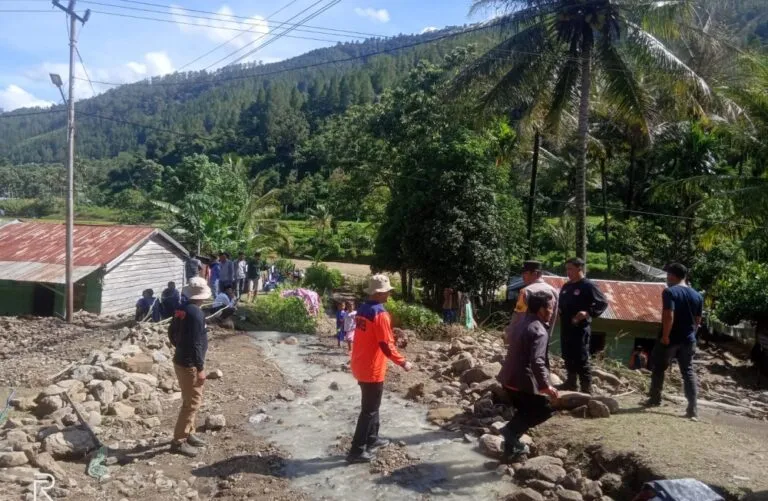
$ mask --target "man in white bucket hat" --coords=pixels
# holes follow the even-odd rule
[[[370,277],[367,290],[368,300],[357,309],[356,326],[351,357],[351,370],[354,377],[358,380],[362,395],[361,409],[351,447],[346,460],[351,463],[363,463],[372,461],[372,452],[389,444],[389,441],[379,438],[379,410],[381,403],[388,359],[409,372],[413,367],[397,350],[391,325],[391,320],[383,305],[387,300],[393,289],[387,276],[380,274]]]
[[[196,456],[199,452],[197,448],[206,445],[204,441],[193,434],[196,428],[196,414],[202,403],[203,387],[206,378],[204,366],[208,343],[205,315],[199,306],[211,299],[211,290],[203,277],[191,277],[187,286],[183,287],[183,295],[189,300],[175,310],[169,329],[169,340],[175,348],[173,361],[182,396],[182,404],[174,431],[170,451],[190,457]]]

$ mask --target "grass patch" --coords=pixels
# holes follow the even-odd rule
[[[258,329],[291,333],[315,334],[317,330],[317,318],[309,315],[302,300],[296,297],[281,297],[279,293],[275,292],[258,298],[254,304],[246,305],[241,305],[240,309],[245,312],[249,322],[255,325]]]

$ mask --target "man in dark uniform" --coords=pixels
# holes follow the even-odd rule
[[[581,392],[591,393],[590,340],[592,318],[600,316],[607,309],[608,303],[604,295],[593,282],[585,278],[584,261],[578,258],[572,258],[566,262],[566,273],[569,281],[560,289],[558,306],[561,317],[560,325],[562,353],[567,373],[567,380],[561,389],[575,391],[577,387],[577,378],[580,385]]]

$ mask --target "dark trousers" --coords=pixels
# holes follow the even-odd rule
[[[550,404],[549,399],[544,396],[519,391],[507,390],[509,396],[515,411],[514,417],[509,421],[502,431],[503,436],[511,438],[518,439],[530,429],[548,420],[554,415],[554,411]]]
[[[566,390],[577,390],[577,378],[580,385],[581,391],[588,393],[591,391],[592,378],[590,359],[590,338],[591,332],[589,328],[571,328],[567,329],[563,329],[561,335],[562,355],[564,360],[567,373]]]
[[[361,411],[357,423],[351,447],[350,454],[359,454],[363,452],[367,446],[374,444],[377,440],[380,426],[379,411],[383,393],[384,383],[371,383],[359,382],[362,394]]]
[[[650,396],[651,400],[660,402],[666,371],[672,359],[677,358],[684,385],[685,396],[688,401],[688,412],[695,414],[697,409],[697,383],[695,370],[693,364],[693,359],[695,352],[695,342],[688,342],[671,344],[666,346],[657,341],[651,355],[652,372]]]

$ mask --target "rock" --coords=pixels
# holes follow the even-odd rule
[[[136,381],[130,382],[127,378],[124,382],[131,386],[133,389],[133,394],[137,395],[141,398],[146,399],[151,395],[153,391],[153,387],[146,383],[142,381]]]
[[[58,459],[79,458],[97,446],[90,434],[85,430],[77,428],[68,428],[60,432],[54,433],[46,437],[43,441],[43,450],[50,453],[53,458]]]
[[[293,336],[290,336],[286,338],[285,339],[283,342],[288,345],[298,345],[299,343],[297,338]]]
[[[115,395],[113,384],[110,380],[92,380],[89,385],[91,393],[97,401],[105,405],[109,405],[114,401]]]
[[[160,426],[161,425],[161,421],[159,417],[155,416],[150,416],[152,417],[147,417],[142,419],[142,424],[149,428],[156,428]]]
[[[589,414],[589,413],[587,405],[582,405],[570,411],[570,414],[575,417],[580,418],[587,418]]]
[[[557,458],[565,460],[567,457],[569,452],[567,449],[563,448],[558,448],[552,455]]]
[[[570,410],[578,408],[578,407],[587,405],[592,398],[592,396],[588,394],[569,391],[560,391],[558,397],[553,403],[553,407],[559,409]]]
[[[561,482],[566,476],[566,471],[562,468],[563,463],[560,459],[549,456],[538,456],[527,461],[518,469],[516,469],[517,474],[522,480],[531,479],[538,479],[557,484]]]
[[[205,424],[205,428],[211,430],[220,430],[226,426],[226,420],[224,415],[210,415],[206,417]]]
[[[136,413],[142,416],[151,416],[160,415],[163,413],[163,409],[162,404],[159,399],[155,396],[151,394],[151,398],[144,400],[132,401],[136,410]]]
[[[67,380],[58,381],[57,385],[62,388],[71,395],[79,392],[84,390],[85,386],[83,382],[76,379],[67,379]]]
[[[462,409],[455,407],[440,407],[438,408],[430,409],[427,414],[427,420],[436,425],[442,425],[455,419],[455,418],[464,414]]]
[[[294,401],[296,397],[294,392],[290,389],[286,388],[281,390],[278,393],[278,397],[284,400],[289,402]]]
[[[556,484],[542,480],[538,479],[532,479],[527,482],[527,486],[536,490],[537,491],[541,492],[549,490],[555,490]]]
[[[120,380],[127,380],[129,384],[133,384],[135,386],[140,383],[142,383],[150,387],[150,391],[158,386],[158,380],[156,376],[146,373],[140,373],[128,373],[125,377]]]
[[[425,385],[422,381],[410,387],[407,392],[405,398],[407,399],[416,401],[417,400],[425,395]]]
[[[66,480],[66,474],[64,471],[53,458],[50,453],[42,452],[38,454],[28,451],[27,454],[27,458],[32,465],[38,468],[43,472],[54,476],[58,482],[63,482]]]
[[[118,351],[122,355],[127,356],[141,354],[142,352],[140,346],[133,344],[127,343],[122,345]]]
[[[38,400],[37,405],[35,412],[38,417],[43,417],[48,415],[62,408],[64,405],[63,401],[61,397],[57,395],[53,395],[51,396],[44,396]]]
[[[597,400],[590,400],[588,404],[588,408],[590,417],[595,418],[609,418],[611,414],[608,406],[601,402]]]
[[[121,381],[116,381],[113,385],[113,390],[114,400],[118,401],[126,398],[129,394],[129,389],[127,385]]]
[[[586,481],[582,483],[582,487],[580,491],[585,500],[590,501],[599,501],[603,494],[599,482],[584,479]]]
[[[95,378],[112,381],[112,382],[125,379],[128,374],[125,370],[119,368],[119,367],[108,365],[104,365],[98,368],[100,369],[95,373]]]
[[[259,424],[263,422],[269,421],[271,418],[268,414],[264,413],[256,413],[258,414],[251,415],[248,420],[249,423],[254,424]]]
[[[557,499],[560,501],[583,501],[582,495],[577,491],[564,489],[556,491]]]
[[[79,423],[79,420],[77,416],[73,413],[66,413],[61,419],[61,423],[66,426],[70,426],[75,425]]]
[[[538,492],[530,488],[525,488],[512,494],[505,499],[505,501],[544,501],[545,498]]]
[[[594,368],[592,370],[592,375],[597,378],[598,378],[604,382],[613,386],[621,386],[621,382],[620,378],[610,373],[600,369]]]
[[[556,374],[552,372],[551,371],[549,375],[550,385],[557,387],[563,384],[564,383],[562,379]]]
[[[159,351],[156,351],[152,353],[152,358],[154,362],[160,364],[164,363],[168,361],[168,356],[163,353]]]
[[[339,391],[340,389],[340,385],[335,381],[334,381],[330,383],[329,388],[330,389],[334,391]]]
[[[100,426],[102,423],[102,416],[100,412],[94,411],[90,411],[92,412],[87,413],[84,417],[89,425],[93,427],[94,426]]]
[[[492,423],[490,427],[493,434],[497,435],[501,435],[501,430],[506,426],[507,422],[503,421],[499,421]]]
[[[472,368],[462,373],[460,377],[460,381],[471,385],[473,383],[479,383],[486,380],[495,378],[501,370],[501,364],[497,362],[492,363]]]
[[[119,418],[125,419],[129,418],[135,414],[135,409],[130,406],[120,402],[115,402],[109,405],[108,414],[115,416]]]
[[[215,370],[207,372],[207,379],[211,379],[214,380],[223,378],[223,373],[220,369],[215,369]]]
[[[616,495],[621,493],[623,484],[622,476],[614,473],[607,473],[599,478],[599,483],[604,493],[610,495]]]
[[[582,473],[580,469],[575,469],[567,473],[566,477],[562,480],[562,484],[565,489],[578,490],[581,481],[583,477]]]
[[[488,434],[484,434],[479,438],[478,445],[480,452],[487,456],[495,459],[499,459],[502,457],[504,449],[504,439],[499,436]]]
[[[457,357],[451,364],[451,368],[455,373],[459,374],[472,368],[477,364],[473,356],[468,352],[460,352]]]
[[[618,401],[614,398],[606,396],[596,396],[592,398],[606,405],[609,409],[611,415],[618,413],[620,410],[620,405]]]
[[[12,467],[0,470],[0,483],[15,483],[21,485],[27,485],[32,484],[36,475],[40,472],[38,469],[25,466],[20,466],[16,467]]]
[[[34,410],[37,404],[36,404],[34,399],[30,397],[16,397],[9,402],[12,407],[22,412],[26,412]]]
[[[64,429],[58,424],[54,424],[52,425],[48,425],[40,427],[37,432],[36,436],[36,440],[41,442],[47,437]]]
[[[28,463],[28,458],[24,452],[0,452],[0,468],[6,468],[10,467],[21,466]]]

